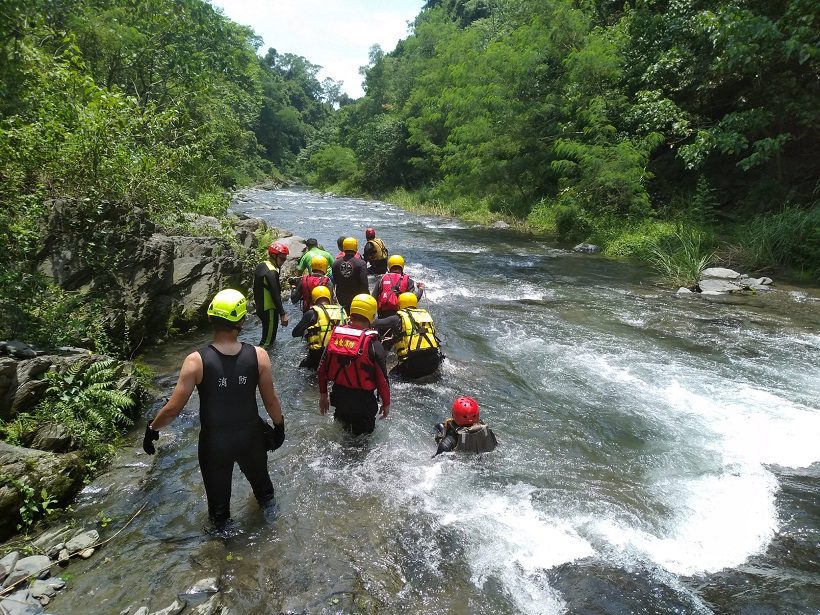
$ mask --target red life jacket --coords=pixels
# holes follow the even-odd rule
[[[370,357],[369,350],[370,342],[378,337],[377,330],[361,330],[345,326],[337,326],[333,330],[326,349],[327,374],[328,380],[349,388],[370,391],[377,390],[376,373],[377,365]]]
[[[301,283],[302,281],[302,297],[301,299],[303,312],[307,312],[310,308],[312,304],[312,290],[318,286],[327,286],[330,277],[310,274],[302,275]]]
[[[397,273],[387,273],[382,277],[381,284],[381,290],[378,300],[378,311],[393,310],[398,310],[398,295],[407,291],[410,276]]]
[[[346,253],[344,251],[340,251],[337,255],[336,257],[337,259],[342,258],[344,257]],[[357,251],[356,251],[354,256],[357,258],[361,259],[361,256],[359,252]]]

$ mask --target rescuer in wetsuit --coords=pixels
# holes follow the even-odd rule
[[[232,474],[235,462],[250,484],[257,500],[263,509],[273,504],[274,490],[267,468],[267,445],[256,399],[257,388],[273,425],[274,439],[271,450],[278,448],[284,440],[284,420],[279,399],[273,383],[270,359],[264,349],[240,342],[237,338],[245,321],[247,300],[239,291],[228,289],[220,292],[214,297],[207,312],[215,333],[211,344],[188,355],[183,363],[177,384],[169,400],[147,426],[142,446],[147,454],[155,454],[154,441],[159,440],[159,430],[168,425],[179,415],[196,387],[200,398],[200,429],[198,449],[199,463],[207,497],[209,517],[216,530],[222,530],[229,520]]]
[[[465,452],[491,452],[496,448],[497,444],[496,436],[490,428],[480,420],[480,414],[479,407],[475,399],[465,396],[459,396],[453,403],[451,414],[451,418],[435,426],[436,435],[435,439],[438,446],[434,457],[444,452],[458,451]]]
[[[390,404],[390,391],[383,348],[376,331],[369,328],[376,315],[376,302],[369,294],[359,294],[352,301],[348,325],[335,327],[332,333],[318,370],[320,394],[319,408],[322,415],[326,414],[331,404],[335,408],[334,419],[348,426],[354,435],[373,432],[375,425],[375,418],[378,413],[382,420],[388,416]],[[332,393],[328,396],[328,381],[333,381]],[[382,404],[379,410],[376,392],[381,399]]]
[[[358,242],[354,237],[348,237],[343,240],[344,255],[336,259],[332,267],[334,283],[338,302],[345,308],[346,312],[350,313],[351,302],[356,295],[369,292],[369,288],[366,263],[359,257],[357,252]]]
[[[405,259],[399,255],[391,255],[387,262],[389,272],[383,275],[377,282],[372,292],[373,297],[377,300],[379,318],[382,319],[396,314],[398,310],[398,296],[405,292],[412,292],[420,299],[426,286],[422,282],[417,283],[408,275],[404,274]]]
[[[366,243],[363,250],[363,259],[368,265],[368,273],[372,275],[382,275],[386,273],[388,269],[387,264],[389,253],[388,249],[382,239],[376,237],[375,229],[368,227],[365,231]]]
[[[301,320],[292,331],[292,337],[299,337],[305,335],[308,348],[308,354],[298,366],[313,369],[317,368],[334,327],[344,323],[346,319],[346,314],[342,306],[331,303],[331,291],[325,286],[316,286],[312,291],[312,305],[303,315]]]
[[[332,293],[333,287],[333,283],[327,275],[328,262],[324,256],[318,255],[311,258],[311,273],[301,276],[297,281],[291,292],[290,298],[292,303],[300,303],[303,312],[307,312],[310,308],[313,302],[312,297],[312,290],[318,286],[326,286]]]
[[[256,313],[262,322],[262,339],[259,345],[266,348],[271,346],[276,338],[278,328],[280,321],[283,327],[288,325],[288,318],[283,306],[281,296],[280,269],[290,252],[287,246],[278,242],[273,242],[268,249],[269,259],[258,265],[254,273],[253,291]]]

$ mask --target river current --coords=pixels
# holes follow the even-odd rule
[[[527,235],[409,213],[385,203],[315,195],[299,191],[253,191],[233,208],[305,237],[316,237],[334,254],[336,238],[374,225],[392,252],[406,257],[406,272],[429,287],[421,304],[434,316],[447,357],[438,380],[421,384],[394,382],[392,413],[369,438],[353,439],[328,417],[319,416],[316,376],[298,368],[304,345],[282,327],[271,355],[288,431],[285,446],[268,456],[278,504],[277,514],[263,518],[237,468],[231,509],[240,533],[228,539],[211,538],[202,531],[207,514],[196,456],[198,426],[196,393],[177,422],[163,431],[155,459],[140,451],[142,425],[108,472],[84,490],[74,508],[81,524],[112,518],[105,539],[147,502],[145,509],[109,546],[86,562],[72,564],[70,582],[48,609],[61,613],[113,613],[143,605],[159,611],[199,578],[218,577],[230,613],[691,613],[818,613],[820,604],[820,302],[790,288],[754,297],[679,296],[657,285],[648,269],[596,256],[576,254]],[[459,393],[475,396],[501,444],[491,455],[436,457],[432,432]],[[155,348],[145,360],[156,368],[167,395],[185,354],[208,339],[202,332]],[[258,344],[261,328],[253,316],[240,339]],[[292,324],[298,321],[296,306],[290,307]]]

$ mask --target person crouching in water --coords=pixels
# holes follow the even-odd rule
[[[377,300],[379,318],[386,318],[396,314],[398,307],[398,296],[406,291],[416,294],[417,298],[421,298],[425,285],[421,282],[417,283],[408,275],[404,274],[405,259],[400,255],[393,255],[388,258],[387,265],[389,271],[378,280],[371,295]]]
[[[387,418],[390,405],[390,391],[386,368],[385,353],[376,330],[371,328],[377,309],[376,300],[368,294],[359,294],[352,299],[348,325],[334,328],[318,369],[320,396],[319,408],[322,415],[326,414],[330,405],[335,406],[334,419],[343,423],[356,435],[373,432],[375,426],[375,418],[378,413],[381,419]],[[332,393],[328,396],[328,381],[333,382]],[[376,393],[380,398],[382,403],[380,412]]]
[[[333,329],[346,321],[346,314],[344,309],[341,305],[333,304],[330,289],[325,286],[315,286],[312,291],[310,308],[304,313],[301,321],[297,324],[292,333],[292,337],[300,337],[305,334],[308,350],[307,355],[298,366],[316,370],[328,343]]]
[[[246,297],[237,290],[228,289],[218,292],[206,311],[214,332],[211,344],[188,355],[182,365],[177,384],[169,400],[147,426],[142,447],[150,456],[156,452],[153,442],[159,439],[161,429],[168,425],[180,414],[195,388],[199,391],[199,411],[201,427],[198,445],[198,458],[207,498],[209,517],[217,531],[223,530],[230,519],[230,504],[233,467],[237,464],[251,486],[261,508],[266,509],[273,503],[274,489],[268,472],[267,450],[277,448],[284,440],[284,421],[279,398],[274,387],[270,359],[265,349],[242,343],[237,339],[246,318]],[[256,399],[257,388],[274,427],[274,443],[267,443]]]
[[[497,440],[492,430],[480,420],[480,414],[479,407],[475,399],[465,396],[457,397],[452,405],[451,418],[435,426],[436,434],[437,450],[433,457],[445,452],[457,451],[481,453],[493,451],[497,445]]]
[[[417,379],[433,374],[439,367],[444,357],[440,349],[440,342],[436,335],[435,327],[431,316],[428,311],[417,307],[418,298],[414,292],[404,292],[398,296],[398,312],[392,316],[377,319],[374,324],[381,335],[388,332],[397,353],[398,363],[391,372],[407,379]]]

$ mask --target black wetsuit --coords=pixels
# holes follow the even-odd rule
[[[292,337],[302,337],[308,329],[317,322],[317,317],[316,313],[312,308],[304,312],[301,320],[295,327],[292,332]],[[317,369],[325,348],[319,348],[314,350],[309,349],[306,357],[300,362],[299,367],[303,367],[311,369]]]
[[[345,254],[343,257],[337,258],[332,267],[333,275],[338,303],[345,308],[346,313],[350,314],[350,307],[352,300],[357,294],[369,294],[369,288],[366,263],[362,259],[352,255]]]
[[[256,313],[262,322],[262,339],[259,346],[268,347],[275,341],[279,324],[279,315],[285,313],[281,297],[281,283],[278,269],[271,270],[264,262],[258,265],[254,273],[253,291]],[[266,307],[265,292],[270,292],[270,304]]]
[[[254,494],[262,506],[273,500],[274,490],[267,468],[267,454],[263,434],[260,425],[256,396],[258,381],[258,363],[255,346],[243,343],[238,355],[223,355],[211,345],[199,350],[203,365],[203,378],[197,389],[199,393],[201,430],[199,436],[198,458],[206,492],[210,519],[217,526],[223,525],[229,518],[233,468],[236,462],[251,485]]]

